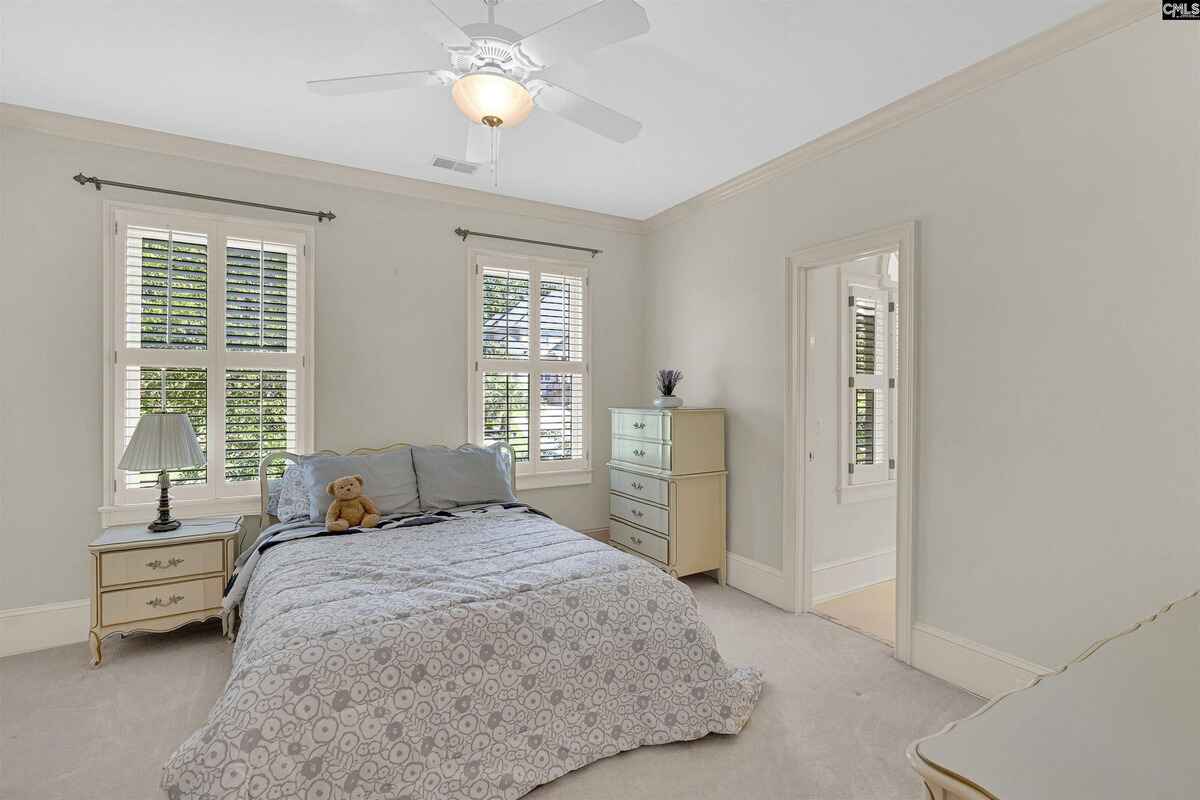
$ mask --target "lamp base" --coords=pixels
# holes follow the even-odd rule
[[[171,516],[169,502],[169,476],[167,470],[160,471],[159,480],[160,494],[158,506],[158,517],[146,527],[152,532],[166,532],[173,531],[181,527],[181,522]]]

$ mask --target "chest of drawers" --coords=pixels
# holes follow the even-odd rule
[[[726,482],[724,409],[700,408],[653,409],[628,407],[612,409],[612,458],[608,465],[610,484],[610,544],[645,559],[677,577],[702,572],[715,572],[718,580],[724,584],[726,561]]]

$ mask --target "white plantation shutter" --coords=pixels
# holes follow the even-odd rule
[[[587,271],[564,263],[508,256],[476,254],[474,264],[476,288],[472,316],[473,366],[471,388],[472,439],[483,444],[505,441],[513,448],[520,475],[586,468],[588,455],[587,382]]]
[[[252,223],[221,217],[119,207],[111,212],[113,247],[105,252],[114,288],[114,303],[106,309],[112,347],[113,389],[107,417],[112,445],[112,497],[114,505],[151,502],[156,494],[156,474],[123,472],[115,467],[141,415],[152,411],[187,412],[208,459],[207,467],[171,472],[175,499],[212,499],[256,494],[259,463],[270,450],[309,448],[308,368],[307,235],[304,229]]]
[[[888,290],[850,283],[847,290],[848,326],[848,397],[849,407],[847,484],[854,485],[886,481],[892,478],[893,387],[894,383],[892,333],[894,328],[889,309],[890,298]]]

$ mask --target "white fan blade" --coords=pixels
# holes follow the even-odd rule
[[[468,131],[464,161],[479,164],[484,164],[489,162],[491,158],[491,129],[480,124],[468,123]]]
[[[534,101],[539,107],[556,114],[605,137],[620,143],[628,142],[637,136],[643,126],[640,122],[562,87],[539,80],[531,83],[530,88],[534,90]]]
[[[525,37],[514,48],[536,68],[543,69],[564,59],[609,45],[646,32],[651,28],[644,8],[632,0],[604,0]]]
[[[307,82],[308,89],[315,93],[325,95],[342,95],[412,88],[439,87],[448,84],[447,72],[443,70],[421,70],[419,71],[385,73],[311,81]]]
[[[419,25],[426,33],[447,47],[470,47],[472,43],[471,37],[466,33],[435,3],[430,0],[428,4],[434,12],[430,19]]]

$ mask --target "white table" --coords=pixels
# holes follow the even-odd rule
[[[1170,605],[1156,615],[1094,646],[1057,673],[1039,679],[1027,688],[1001,696],[971,716],[909,747],[908,758],[936,800],[1180,800],[1200,797],[1200,591]]]

